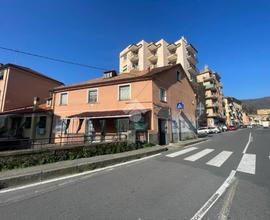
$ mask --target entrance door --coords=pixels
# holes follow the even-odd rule
[[[165,145],[166,143],[166,120],[162,119],[158,119],[158,125],[159,143],[161,145]]]
[[[85,139],[88,141],[92,141],[91,142],[95,140],[95,130],[93,125],[93,121],[91,119],[87,119],[89,120],[86,120],[85,135]]]

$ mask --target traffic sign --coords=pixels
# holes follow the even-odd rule
[[[177,109],[184,109],[184,103],[182,102],[178,102],[176,106]]]

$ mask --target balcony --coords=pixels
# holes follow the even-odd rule
[[[152,53],[156,53],[157,50],[160,45],[161,44],[157,45],[154,43],[150,43],[148,46],[149,51]]]
[[[218,103],[215,103],[211,102],[213,103],[208,103],[206,104],[206,108],[218,108],[219,107]]]
[[[189,52],[187,54],[187,60],[191,63],[195,65],[199,62],[198,61],[194,54],[193,54]]]
[[[208,119],[209,118],[215,117],[219,117],[221,116],[217,113],[209,113],[211,114],[207,114]]]
[[[187,68],[188,72],[194,75],[195,75],[199,72],[195,65],[194,65],[190,63],[189,67]]]
[[[173,43],[171,45],[170,43],[167,47],[168,50],[172,53],[174,53],[176,50],[177,49],[177,45]]]
[[[129,56],[130,61],[134,63],[137,62],[138,62],[139,59],[138,54],[134,53],[130,53]]]
[[[216,95],[210,94],[212,95],[207,95],[206,94],[205,99],[211,99],[215,100],[219,97]]]
[[[197,53],[197,51],[193,46],[192,44],[188,44],[186,47],[186,49],[192,53]]]
[[[158,59],[159,58],[155,55],[157,54],[150,54],[152,55],[148,56],[148,60],[153,64],[156,64]]]
[[[134,52],[138,51],[138,49],[142,46],[140,45],[132,44],[128,49],[130,50],[128,51]]]
[[[214,76],[209,76],[207,77],[203,77],[204,82],[208,82],[208,81],[212,82],[216,79],[215,78]]]
[[[205,84],[204,86],[206,91],[207,90],[216,91],[217,90],[214,84]]]
[[[174,52],[174,54],[170,54],[168,57],[168,61],[171,63],[175,62],[177,60],[177,56]]]

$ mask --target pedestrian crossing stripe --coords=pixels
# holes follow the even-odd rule
[[[242,158],[238,166],[237,171],[251,174],[255,174],[256,168],[256,155],[254,154],[243,154]]]
[[[213,149],[207,149],[209,148],[205,149],[199,152],[184,159],[184,160],[191,161],[195,161],[205,156],[215,150]]]
[[[219,167],[230,157],[233,152],[229,151],[223,151],[221,152],[216,156],[205,164],[209,165]]]
[[[166,155],[168,157],[176,157],[192,151],[198,149],[197,147],[192,147],[179,151]]]

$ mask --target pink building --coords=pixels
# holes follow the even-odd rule
[[[41,102],[45,102],[45,99],[50,96],[50,89],[64,84],[29,68],[24,67],[12,64],[0,64],[0,112],[2,112],[10,110],[27,106],[31,106],[33,103],[34,97],[39,97]]]
[[[109,134],[126,134],[131,141],[147,141],[154,143],[165,144],[183,139],[194,137],[195,121],[195,111],[196,107],[194,91],[181,65],[177,64],[143,71],[134,71],[117,75],[115,71],[111,71],[105,72],[103,77],[67,86],[61,86],[53,89],[53,96],[52,103],[55,117],[53,133],[57,137],[78,134],[94,137],[98,134],[104,137]]]

